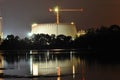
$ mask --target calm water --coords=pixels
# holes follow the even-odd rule
[[[88,56],[89,53],[70,50],[60,51],[62,50],[55,50],[49,51],[51,50],[38,51],[34,51],[30,50],[32,51],[5,51],[0,53],[0,80],[120,80],[120,63],[119,58],[115,58],[108,56],[96,56],[90,55]],[[83,55],[83,53],[86,54],[88,55]]]

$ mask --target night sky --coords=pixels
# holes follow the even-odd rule
[[[22,38],[28,35],[27,34],[31,29],[31,24],[35,22],[40,23],[52,23],[56,22],[56,17],[54,13],[48,11],[49,8],[52,8],[57,5],[61,7],[59,8],[74,8],[79,9],[77,8],[82,8],[85,10],[82,12],[61,12],[60,15],[60,22],[68,22],[74,21],[76,25],[78,30],[81,29],[85,29],[93,27],[99,27],[103,25],[105,26],[109,26],[113,24],[117,24],[120,25],[120,0],[0,0],[0,14],[3,18],[3,30],[4,36],[11,34],[20,36]]]

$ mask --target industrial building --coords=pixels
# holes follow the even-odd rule
[[[77,30],[75,24],[65,23],[58,23],[60,24],[54,23],[47,23],[43,24],[33,24],[32,27],[31,33],[34,34],[49,34],[49,35],[53,34],[58,35],[62,35],[60,34],[67,36],[75,37],[77,33]]]
[[[3,37],[2,26],[2,17],[0,15],[0,44],[1,44]]]
[[[33,24],[32,27],[31,33],[34,34],[50,34],[48,35],[55,34],[57,36],[58,35],[62,35],[60,34],[67,36],[71,36],[73,39],[77,34],[77,30],[75,25],[72,21],[72,23],[60,23],[60,22],[59,18],[60,19],[59,15],[60,17],[59,12],[62,11],[68,11],[72,12],[70,11],[76,12],[77,11],[82,12],[83,11],[82,7],[81,9],[59,9],[59,8],[57,5],[55,8],[51,9],[48,10],[51,12],[55,12],[56,14],[56,23],[52,23],[38,24]]]

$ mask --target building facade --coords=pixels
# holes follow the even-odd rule
[[[34,34],[47,34],[52,35],[50,34],[61,35],[62,33],[62,35],[74,37],[76,36],[77,32],[76,26],[74,24],[62,23],[56,24],[58,23],[47,23],[45,24],[33,24],[32,27],[31,33]]]

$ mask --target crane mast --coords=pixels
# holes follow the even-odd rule
[[[78,9],[59,9],[58,5],[57,7],[56,7],[52,9],[50,7],[49,11],[52,12],[56,12],[56,22],[58,25],[60,21],[58,20],[60,19],[59,17],[59,15],[60,17],[59,12],[64,11],[69,11],[67,12],[71,11],[69,12],[76,11],[82,12],[84,10],[82,8]]]

